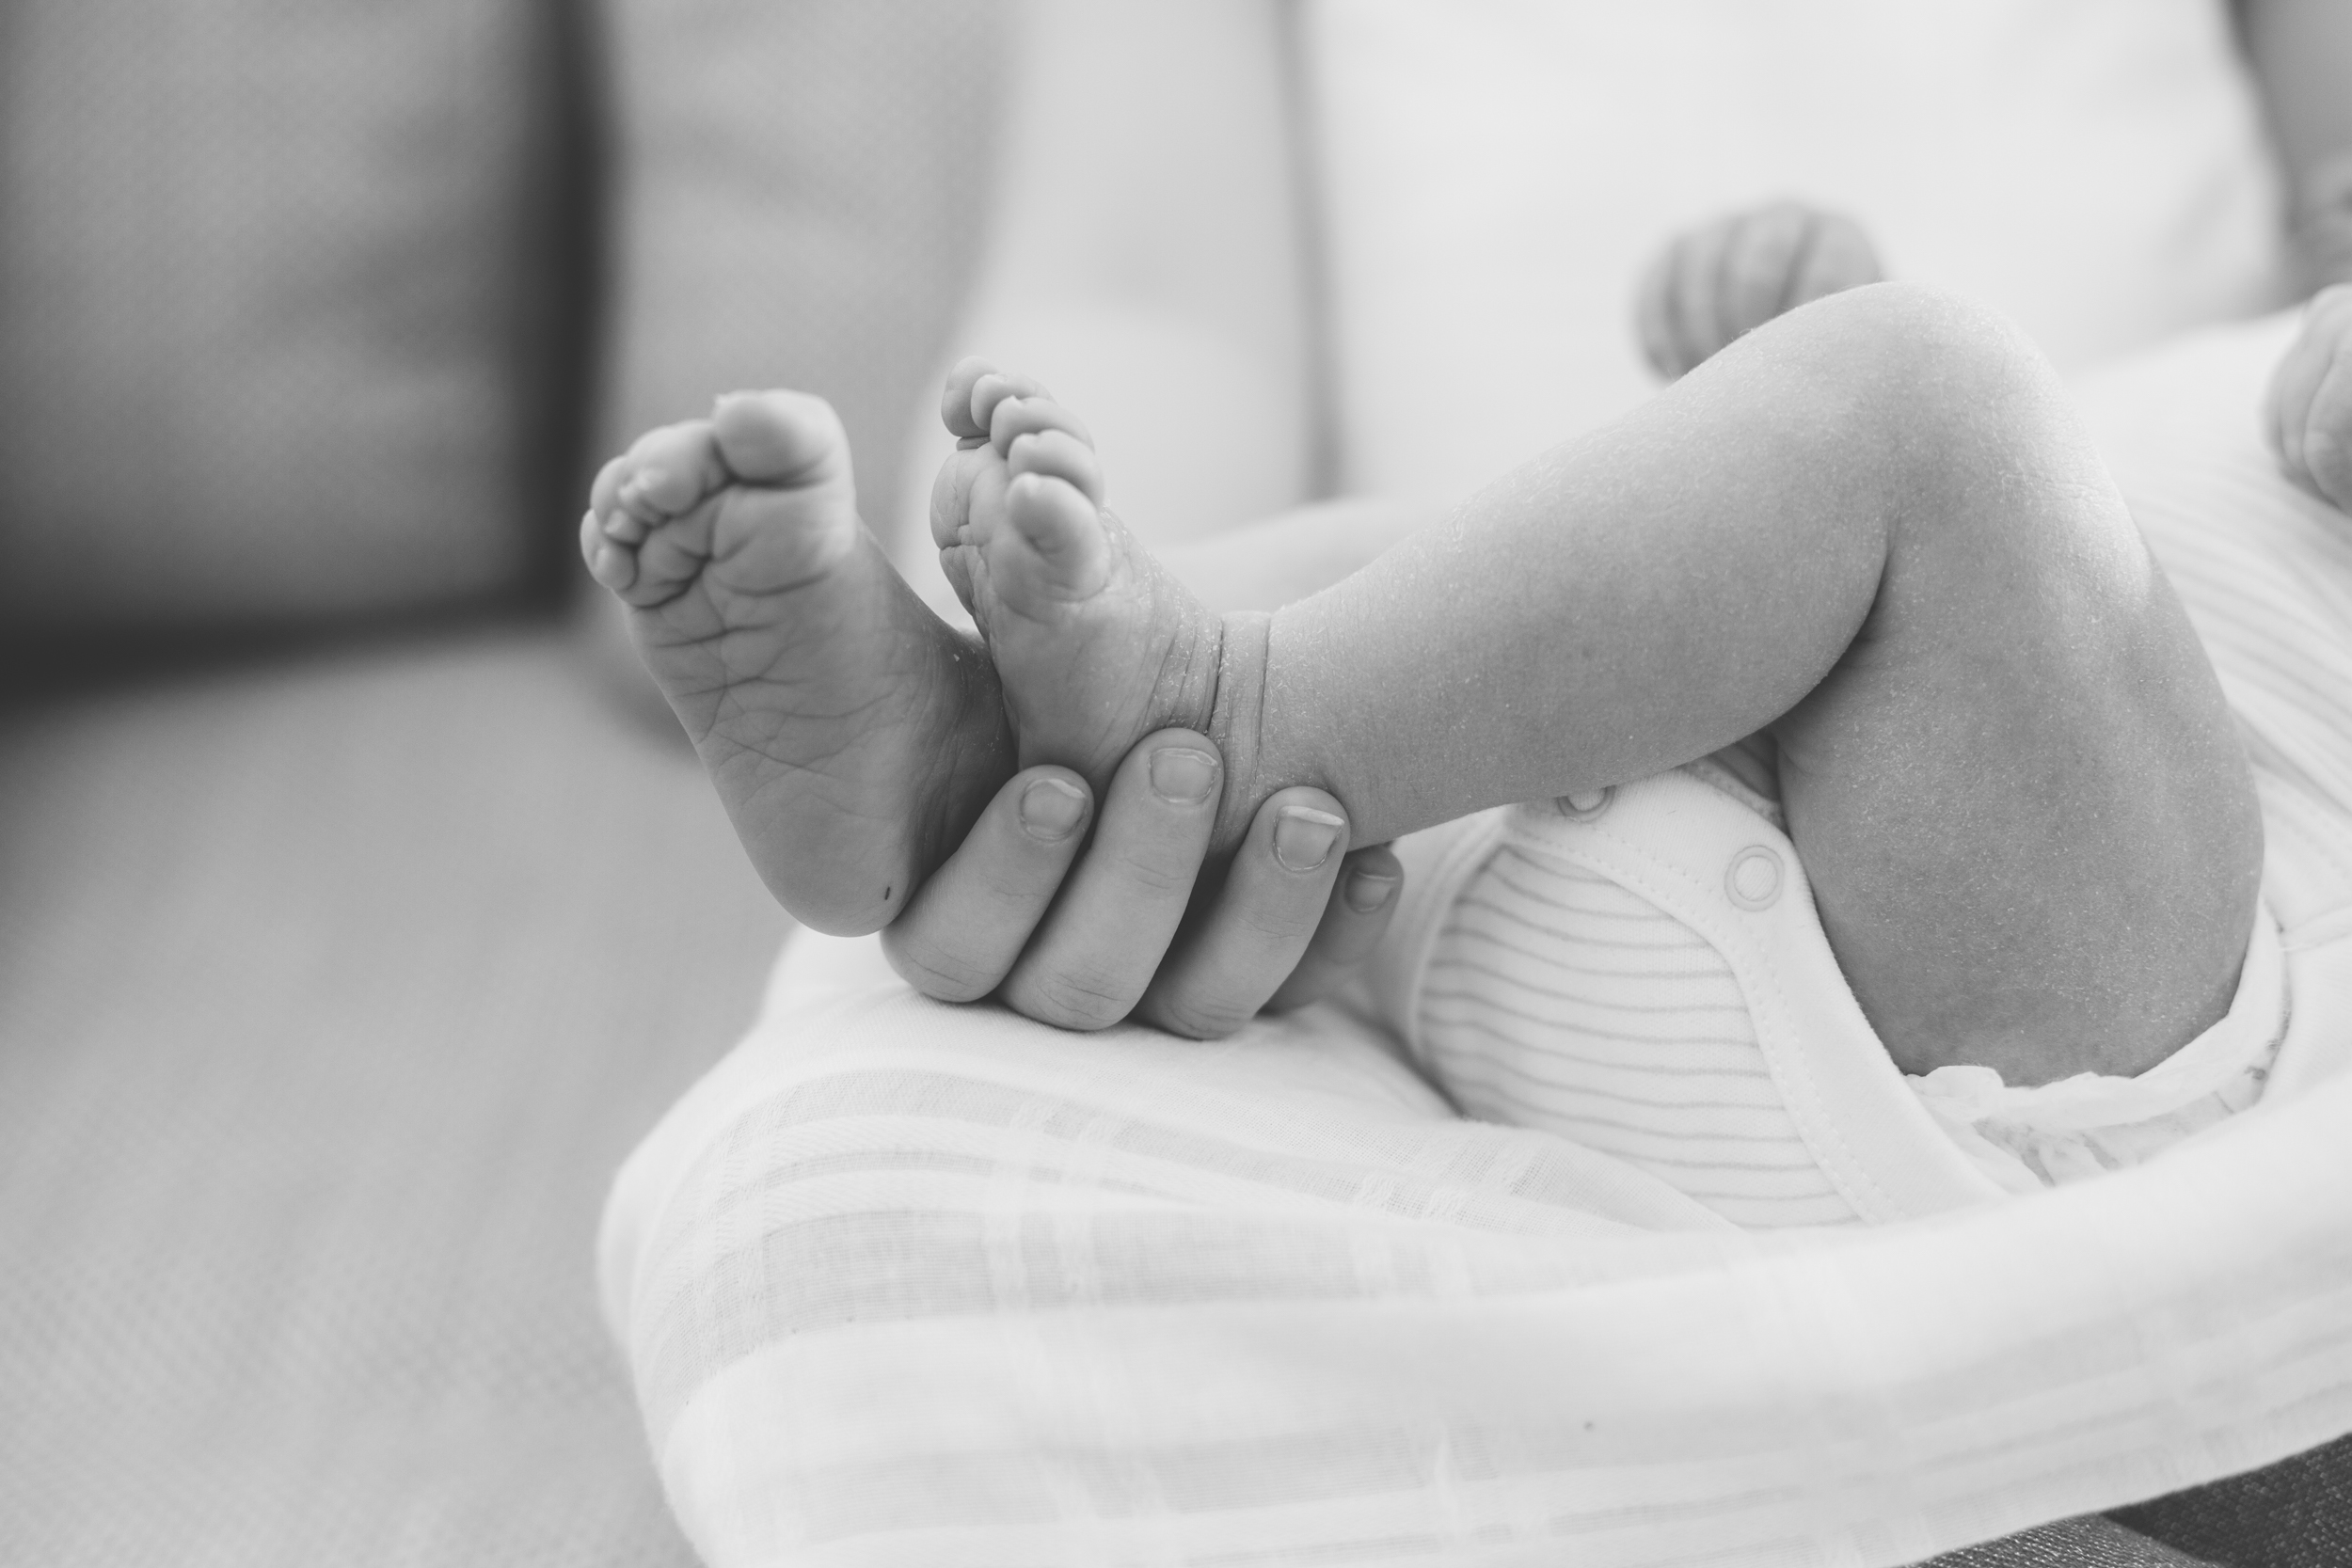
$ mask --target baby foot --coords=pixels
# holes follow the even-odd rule
[[[1076,768],[1100,791],[1134,741],[1165,727],[1211,731],[1225,626],[1152,558],[1104,506],[1103,474],[1085,426],[1028,378],[998,372],[982,360],[966,359],[949,374],[942,416],[961,443],[935,483],[930,520],[946,573],[980,629],[1003,687],[1024,767],[1049,761]]]
[[[781,903],[803,923],[834,935],[863,934],[889,923],[926,874],[956,845],[1013,765],[1001,700],[986,657],[928,611],[893,568],[856,514],[847,439],[830,405],[811,395],[779,390],[723,397],[711,417],[652,431],[597,475],[580,542],[591,574],[625,604],[640,653],[696,746],[751,859]]]

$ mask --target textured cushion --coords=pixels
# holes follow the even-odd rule
[[[2261,1568],[2334,1568],[2352,1560],[2352,1438],[2345,1438],[2261,1470],[2117,1512],[2116,1517],[2140,1531],[2226,1563],[2257,1565]]]
[[[1937,1557],[1922,1568],[2215,1568],[2205,1558],[2192,1558],[2104,1518],[2089,1517],[2059,1522]]]
[[[535,633],[198,677],[0,719],[0,1561],[62,1568],[313,1568],[324,1563],[401,1568],[660,1568],[692,1560],[660,1501],[623,1376],[591,1303],[590,1243],[598,1199],[622,1151],[744,1023],[785,922],[754,877],[691,756],[649,743],[584,689],[556,641]]]
[[[553,496],[535,462],[529,362],[564,275],[547,268],[552,204],[564,187],[547,159],[559,90],[552,0],[23,0],[0,13],[0,624],[20,635],[134,626],[195,627],[418,609],[516,587],[535,564],[521,489]]]
[[[603,440],[610,451],[649,426],[706,412],[716,393],[740,387],[789,385],[823,394],[840,410],[854,447],[866,516],[888,517],[904,442],[963,285],[986,190],[1003,13],[997,8],[924,0],[878,7],[867,0],[606,0],[620,132],[613,201],[616,243]]]

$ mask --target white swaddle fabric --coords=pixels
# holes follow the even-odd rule
[[[1548,1132],[1461,1121],[1366,1018],[1325,1006],[1207,1044],[1125,1027],[1085,1037],[911,995],[867,942],[795,936],[753,1034],[665,1118],[619,1176],[600,1240],[603,1301],[634,1373],[660,1473],[688,1536],[714,1568],[754,1564],[1614,1564],[1887,1565],[2264,1465],[2352,1430],[2352,710],[2330,737],[2310,717],[2352,696],[2352,528],[2280,480],[2252,431],[2256,388],[2283,340],[2276,325],[2206,339],[2090,391],[2090,415],[2153,540],[2180,580],[2256,758],[2272,850],[2297,873],[2265,889],[2278,920],[2289,1029],[2263,1102],[2131,1169],[2026,1197],[1916,1187],[1869,1226],[1745,1232],[1651,1174]]]
[[[2280,186],[2222,0],[1306,0],[1305,55],[1313,97],[1343,489],[1452,499],[1564,436],[1616,418],[1654,389],[1630,322],[1642,267],[1679,230],[1758,202],[1797,198],[1861,220],[1893,276],[1965,292],[2017,320],[2063,370],[2074,371],[2201,325],[2251,314],[2280,302]]]

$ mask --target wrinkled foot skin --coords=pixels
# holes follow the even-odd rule
[[[943,400],[943,418],[961,443],[934,485],[930,522],[946,573],[983,635],[1004,689],[1024,767],[1049,761],[1081,771],[1100,793],[1133,742],[1163,727],[1210,730],[1224,626],[1139,546],[1104,504],[1104,477],[1086,426],[1029,378],[999,372],[982,360],[967,359],[951,372]]]
[[[888,924],[1013,768],[997,683],[981,651],[939,622],[904,584],[856,515],[849,446],[832,407],[814,396],[780,390],[723,397],[711,417],[650,432],[597,476],[580,542],[592,576],[624,603],[641,655],[694,743],[754,863],[785,907],[803,923],[834,934],[860,934]]]

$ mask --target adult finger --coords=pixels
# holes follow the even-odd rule
[[[1196,1037],[1222,1037],[1247,1022],[1284,982],[1311,944],[1346,853],[1348,824],[1339,802],[1323,790],[1298,786],[1279,791],[1260,806],[1214,900],[1187,927],[1153,978],[1137,1009],[1137,1017],[1174,1033]]]
[[[987,995],[1003,981],[1045,914],[1083,846],[1093,801],[1082,778],[1067,768],[1042,765],[1018,773],[998,790],[958,848],[930,877],[882,935],[883,950],[894,969],[916,990],[940,1000],[963,1003]]]
[[[1341,871],[1325,913],[1304,956],[1262,1010],[1286,1011],[1329,996],[1359,971],[1384,935],[1396,908],[1403,879],[1403,866],[1388,846],[1375,846],[1350,852]]]
[[[1213,743],[1192,731],[1168,730],[1144,738],[1120,762],[1102,800],[1094,839],[997,993],[1002,1001],[1030,1018],[1072,1029],[1099,1029],[1127,1017],[1149,985],[1181,924],[1205,855],[1218,799],[1222,761]]]

